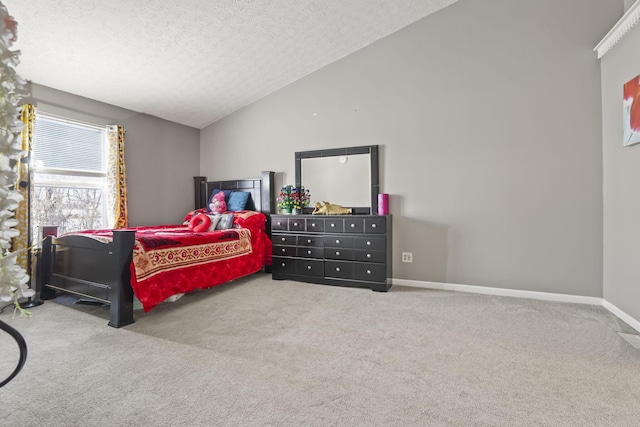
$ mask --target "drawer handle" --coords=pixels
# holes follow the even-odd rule
[[[341,252],[337,251],[334,253],[338,256],[341,254],[339,253]]]
[[[281,241],[285,242],[287,240],[285,239],[287,238],[283,237],[282,236]]]
[[[281,249],[282,253],[285,253],[287,251],[285,250],[287,249],[283,248]]]
[[[366,245],[367,244],[369,247],[371,245],[371,241],[367,241]]]
[[[367,270],[366,272],[367,274],[371,274],[371,270]]]
[[[333,223],[329,226],[334,227],[336,226],[335,223]]]
[[[312,268],[311,264],[310,266],[309,264],[307,267],[308,270],[311,270]]]
[[[367,258],[371,258],[372,255],[369,253],[367,253],[366,256]]]
[[[338,266],[336,269],[337,272],[340,272],[341,270]]]
[[[294,227],[295,225],[297,228],[298,224],[299,223],[294,223]]]
[[[351,228],[355,228],[357,226],[353,223],[349,226],[351,226]]]
[[[286,264],[284,263],[281,264],[282,267],[286,267]]]
[[[277,225],[280,226],[281,224],[281,222],[277,222]]]
[[[312,243],[312,240],[310,239],[307,240],[308,243]]]
[[[316,224],[314,223],[311,224],[312,227],[316,227]]]
[[[340,244],[340,240],[336,240],[336,244]]]
[[[376,224],[372,224],[372,228],[376,228],[378,226]]]
[[[313,253],[312,252],[311,250],[308,250],[308,253],[309,255]]]

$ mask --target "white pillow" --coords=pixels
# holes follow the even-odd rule
[[[208,231],[213,231],[215,230],[217,225],[220,220],[221,216],[220,214],[212,214],[208,215],[211,220],[211,224],[208,229]]]

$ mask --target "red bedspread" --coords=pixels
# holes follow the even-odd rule
[[[196,233],[188,230],[187,226],[180,225],[127,228],[136,231],[136,239],[131,267],[131,285],[136,296],[142,304],[144,310],[148,311],[170,296],[198,289],[206,289],[258,271],[264,266],[271,264],[271,242],[265,231],[264,214],[252,213],[236,213],[234,223],[249,228],[235,228],[210,232]],[[106,242],[112,239],[112,230],[90,230],[77,233]],[[261,214],[262,219],[254,217]]]

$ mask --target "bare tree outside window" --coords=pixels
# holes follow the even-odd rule
[[[38,236],[40,226],[57,225],[59,234],[73,231],[105,228],[106,226],[103,222],[103,190],[94,188],[53,187],[43,186],[34,186],[33,197],[31,203],[32,235]]]

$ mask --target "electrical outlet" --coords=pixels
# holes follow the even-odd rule
[[[403,252],[402,255],[402,262],[405,263],[412,263],[412,252]]]

